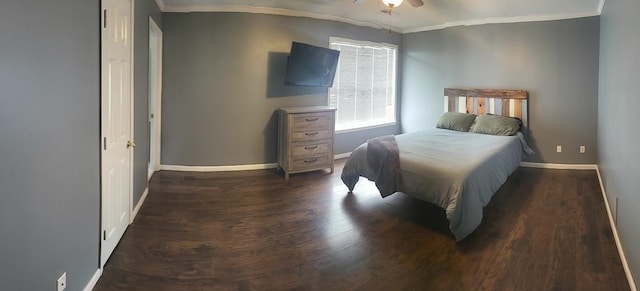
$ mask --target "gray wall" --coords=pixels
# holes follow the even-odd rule
[[[81,290],[98,269],[100,201],[99,167],[100,143],[99,118],[100,108],[99,1],[74,0],[54,1],[20,0],[4,0],[0,6],[0,162],[0,268],[0,290],[55,290],[56,279],[66,270],[68,290]]]
[[[134,206],[136,205],[148,185],[147,175],[149,156],[149,148],[150,144],[149,137],[148,107],[149,43],[149,16],[151,16],[161,29],[162,27],[162,14],[155,0],[135,0],[134,17],[135,24],[134,29],[134,106],[135,113],[134,126],[134,139],[137,145],[134,154],[134,181],[133,196]]]
[[[449,87],[526,89],[530,94],[529,104],[530,144],[537,152],[529,161],[552,163],[597,163],[596,141],[599,37],[599,17],[578,19],[529,23],[497,24],[450,28],[441,30],[407,34],[403,36],[403,58],[402,101],[401,108],[403,133],[433,127],[443,111],[443,89]],[[586,154],[579,154],[579,145],[586,145]],[[556,145],[563,145],[563,153],[555,153]]]
[[[52,290],[56,280],[63,272],[67,272],[68,290],[82,290],[99,267],[100,196],[100,26],[100,1],[69,0],[53,2],[26,0],[11,0],[2,2],[0,12],[0,159],[3,165],[0,169],[0,187],[3,201],[0,205],[0,290]],[[154,0],[137,0],[135,10],[135,139],[138,145],[135,155],[134,184],[134,204],[146,187],[148,151],[147,94],[148,64],[148,16],[152,15],[161,26],[161,14]]]
[[[640,58],[638,54],[640,50],[640,19],[636,16],[640,8],[640,2],[636,0],[607,0],[601,17],[600,68],[598,108],[598,126],[599,166],[611,207],[617,220],[617,227],[621,241],[633,274],[636,279],[640,278],[640,234],[640,192],[640,168],[637,148],[640,143],[640,131],[637,126],[640,101],[638,94],[640,90]],[[620,199],[616,205],[616,198]]]
[[[322,105],[327,103],[327,90],[322,88],[288,87],[283,85],[287,57],[292,40],[327,47],[330,36],[400,44],[402,36],[384,31],[335,22],[305,18],[243,13],[163,13],[164,33],[162,140],[162,163],[173,165],[234,165],[272,163],[276,162],[277,122],[275,110],[280,107]],[[368,138],[397,132],[397,125],[373,130],[336,135],[336,153],[348,152]]]

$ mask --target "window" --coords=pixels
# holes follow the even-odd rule
[[[386,124],[396,123],[396,70],[397,46],[389,44],[365,42],[339,38],[330,38],[330,48],[341,51],[333,86],[329,90],[329,105],[337,108],[336,123],[336,130],[347,130]]]

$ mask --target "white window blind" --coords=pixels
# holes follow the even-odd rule
[[[396,70],[397,46],[387,44],[366,42],[337,38],[330,38],[330,48],[340,51],[339,61],[333,85],[329,90],[329,105],[337,108],[336,125],[336,130],[343,130],[360,128],[392,123],[396,122],[395,112],[396,96]]]

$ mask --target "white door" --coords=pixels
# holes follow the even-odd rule
[[[162,31],[152,18],[149,16],[149,78],[148,82],[149,94],[148,98],[149,120],[149,139],[150,143],[148,173],[150,179],[152,174],[160,169],[161,135],[161,101],[162,79]]]
[[[131,194],[132,190],[132,165],[133,145],[132,141],[131,64],[131,0],[102,0],[102,31],[101,36],[102,42],[101,65],[102,74],[101,83],[101,111],[102,157],[101,173],[102,181],[101,191],[102,199],[101,267],[104,265],[124,233],[129,223]]]

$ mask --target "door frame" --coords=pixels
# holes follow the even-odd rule
[[[134,60],[135,54],[135,4],[136,0],[129,0],[131,12],[130,19],[130,24],[128,28],[128,32],[131,36],[130,57],[131,64],[130,69],[131,82],[130,91],[131,96],[130,101],[130,120],[131,120],[130,124],[131,140],[135,142],[135,58]],[[130,167],[129,204],[129,224],[133,223],[133,215],[135,206],[134,195],[134,178],[135,156],[135,147],[130,152]]]
[[[134,48],[135,40],[134,36],[135,18],[135,0],[128,0],[130,8],[130,18],[128,30],[130,37],[130,49],[129,53],[130,57],[130,86],[129,90],[130,98],[130,125],[129,129],[130,133],[130,139],[135,141],[134,134],[135,110],[134,106],[135,102],[135,79],[134,70],[135,66],[134,55]],[[102,203],[103,199],[103,172],[104,157],[102,153],[103,143],[103,128],[101,124],[99,141],[100,153],[100,226],[98,234],[98,239],[100,248],[99,257],[99,268],[101,271],[108,260],[103,257],[103,236],[104,226],[103,215],[104,211]],[[129,150],[129,175],[128,196],[129,205],[128,210],[129,220],[129,224],[131,224],[133,209],[133,198],[134,162],[135,150]],[[102,104],[103,99],[102,86],[104,75],[102,75],[102,51],[105,49],[101,43],[100,52],[100,59],[99,61],[101,65],[100,69],[101,73],[100,105],[100,123],[102,124],[103,109]],[[102,30],[103,14],[101,11],[99,19],[101,29],[100,36],[102,40]],[[100,10],[104,11],[103,1],[111,1],[109,0],[100,0]]]
[[[154,172],[160,170],[161,158],[161,134],[162,100],[162,91],[163,37],[163,33],[161,29],[153,19],[152,17],[149,17],[149,61],[148,100],[149,112],[154,112],[154,117],[148,116],[150,126],[149,145],[149,152],[148,179],[150,179]],[[151,62],[155,62],[155,73],[152,81]],[[153,49],[155,49],[155,60],[151,59]],[[154,90],[150,90],[153,85]]]

